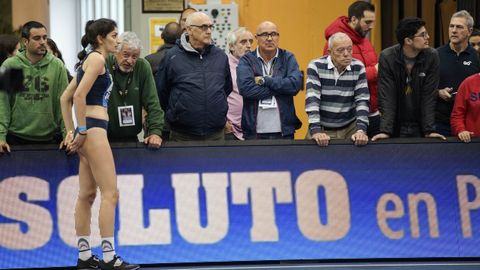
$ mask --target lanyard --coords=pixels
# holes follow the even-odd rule
[[[128,94],[129,87],[132,81],[133,75],[133,71],[128,73],[126,82],[123,88],[120,85],[117,80],[117,77],[122,77],[124,73],[120,72],[117,73],[117,69],[119,69],[119,68],[115,61],[113,68],[112,66],[114,72],[113,76],[113,80],[115,88],[117,89],[121,97],[124,104],[125,106],[126,104],[125,100]]]
[[[273,74],[273,70],[276,58],[274,58],[271,63],[269,66],[269,64],[264,62],[262,58],[262,64],[263,72],[264,76],[272,76]]]

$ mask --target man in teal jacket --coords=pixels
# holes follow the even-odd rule
[[[47,51],[47,28],[37,21],[29,21],[22,27],[22,40],[25,50],[8,59],[1,66],[5,68],[15,68],[23,70],[25,91],[9,94],[4,91],[0,91],[0,153],[10,152],[10,145],[48,143],[59,143],[65,134],[60,105],[60,97],[68,83],[67,73],[63,63],[57,58]]]
[[[113,78],[113,88],[109,100],[108,112],[109,116],[108,137],[111,142],[138,142],[137,136],[142,130],[144,126],[144,143],[152,148],[159,148],[162,142],[161,136],[164,124],[164,113],[160,106],[155,84],[150,65],[145,59],[139,58],[142,46],[140,40],[134,32],[125,32],[120,36],[121,42],[117,55],[110,55],[106,63]],[[142,108],[147,113],[144,120],[142,116]]]

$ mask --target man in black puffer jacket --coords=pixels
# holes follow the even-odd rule
[[[429,36],[423,19],[408,17],[401,20],[396,30],[397,39],[399,43],[382,51],[380,55],[378,79],[378,99],[381,116],[380,127],[380,133],[373,137],[372,141],[394,137],[424,137],[446,139],[443,135],[437,133],[435,129],[435,109],[437,94],[437,88],[439,80],[439,59],[437,51],[429,47]]]
[[[212,45],[211,37],[213,26],[212,20],[205,13],[195,12],[188,17],[186,22],[187,26],[186,31],[167,54],[160,65],[156,78],[157,89],[161,105],[166,113],[166,118],[171,127],[170,139],[174,141],[189,141],[224,140],[224,134],[223,130],[226,122],[226,115],[228,110],[227,97],[232,90],[232,84],[228,58],[224,51]]]

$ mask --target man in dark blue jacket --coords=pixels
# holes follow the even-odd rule
[[[173,48],[169,50],[164,60],[160,65],[156,78],[157,89],[161,105],[166,113],[166,118],[171,127],[170,139],[174,141],[191,141],[224,140],[224,127],[226,123],[226,115],[228,110],[227,97],[232,90],[232,83],[227,55],[220,49],[211,44],[211,37],[213,26],[212,20],[205,13],[195,12],[188,17],[186,23],[186,30]]]
[[[296,116],[293,98],[302,87],[303,77],[299,69],[298,64],[293,54],[285,50],[278,48],[279,34],[277,27],[274,23],[267,21],[261,23],[257,28],[256,37],[258,45],[257,50],[245,54],[240,60],[237,69],[237,82],[240,93],[243,97],[244,101],[242,116],[242,127],[245,139],[293,139],[295,130],[301,127],[301,122]]]

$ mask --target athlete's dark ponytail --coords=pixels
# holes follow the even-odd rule
[[[81,44],[83,48],[78,54],[77,56],[80,61],[75,65],[75,69],[80,65],[86,57],[88,55],[89,51],[97,49],[99,45],[98,42],[97,37],[100,36],[104,38],[117,27],[116,22],[110,19],[102,18],[97,20],[90,20],[86,23],[84,36],[81,39]],[[87,47],[91,46],[91,48]]]

